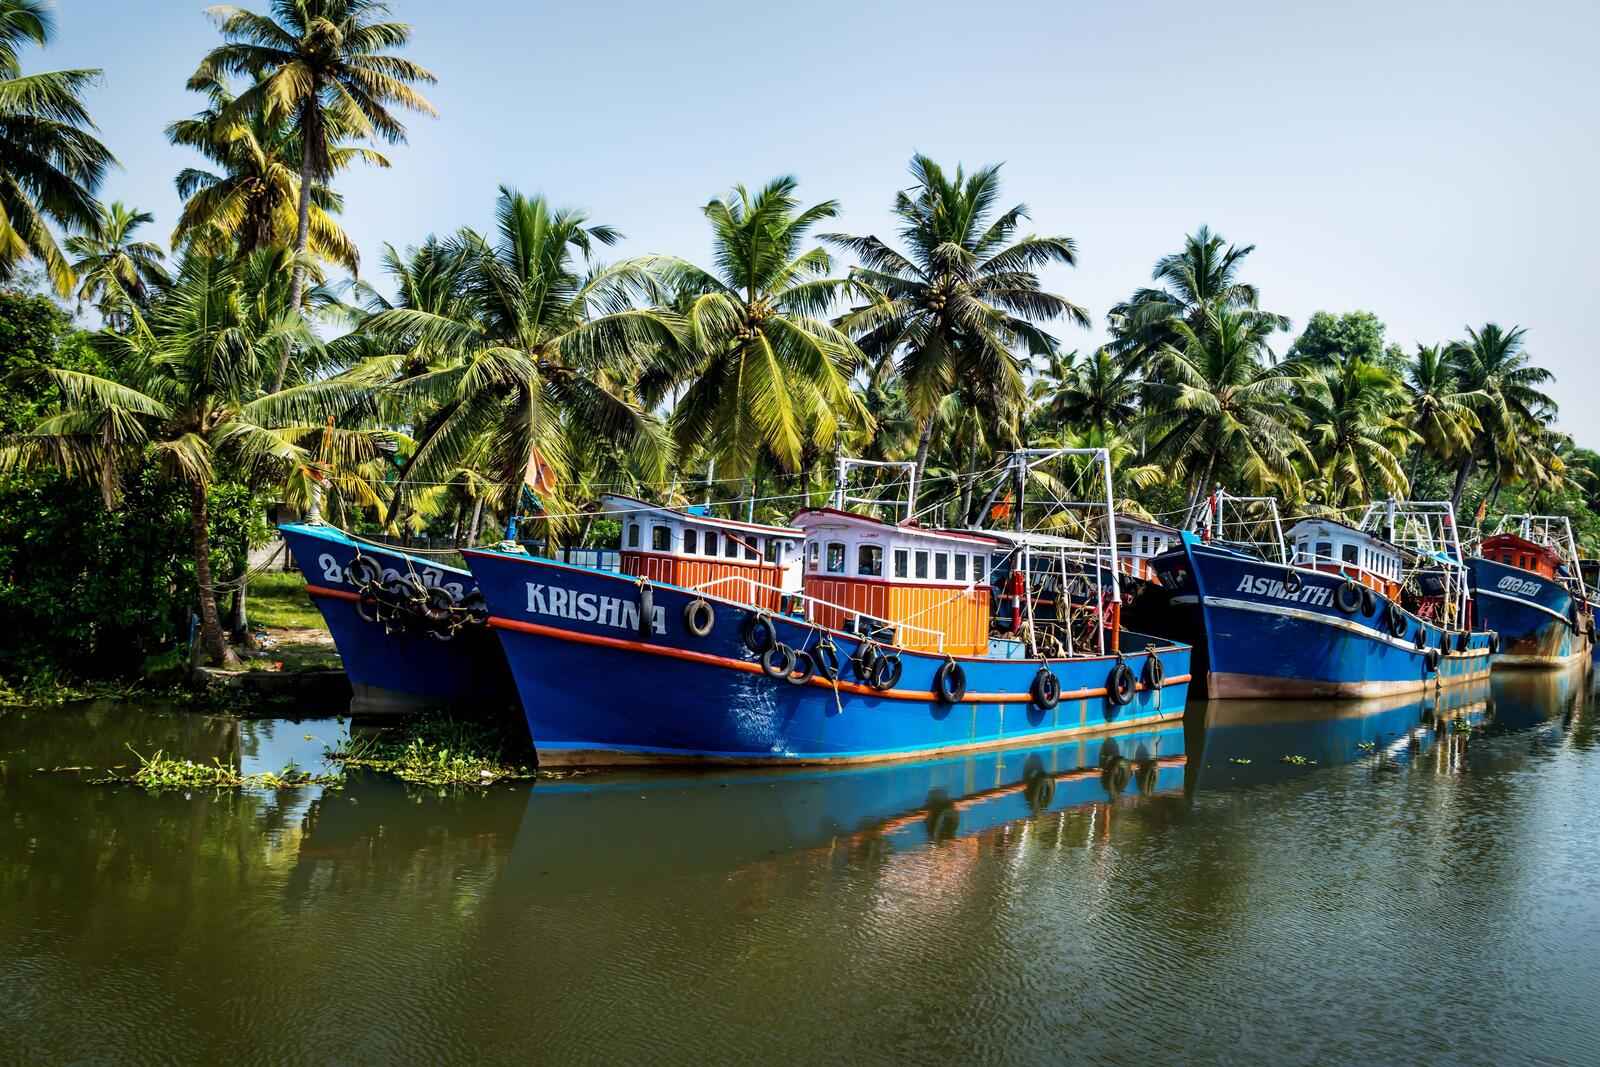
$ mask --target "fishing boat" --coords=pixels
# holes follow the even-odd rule
[[[1500,644],[1494,665],[1506,667],[1555,668],[1589,656],[1593,643],[1594,622],[1570,524],[1566,516],[1520,514],[1502,517],[1492,535],[1484,538],[1469,564],[1471,592],[1479,619],[1499,634]]]
[[[1194,597],[1204,628],[1208,694],[1214,698],[1365,697],[1416,691],[1433,682],[1452,683],[1480,677],[1489,671],[1493,634],[1472,630],[1465,570],[1450,503],[1384,502],[1370,506],[1357,527],[1324,518],[1306,518],[1284,530],[1273,499],[1233,497],[1219,490],[1203,504],[1192,529],[1182,533],[1182,550],[1151,561],[1175,597]]]
[[[486,627],[489,612],[470,572],[387,546],[358,539],[322,523],[283,524],[279,529],[295,562],[306,577],[309,595],[324,617],[352,686],[352,714],[408,714],[451,707],[482,712],[516,707],[516,690],[499,640]]]
[[[465,555],[489,605],[489,625],[502,639],[542,766],[654,763],[846,763],[917,757],[1060,738],[1182,716],[1188,678],[1189,648],[1121,631],[1114,616],[1086,644],[1046,640],[1043,627],[1012,635],[991,635],[990,576],[1000,555],[1026,574],[1043,549],[983,532],[922,528],[909,514],[895,521],[848,510],[842,484],[831,506],[805,509],[771,537],[798,541],[803,560],[801,589],[772,601],[777,576],[676,574],[676,580],[606,573],[509,551],[473,550]],[[1072,455],[1089,464],[1104,490],[1092,498],[1103,512],[1111,507],[1109,458],[1103,450],[1020,451],[1012,461],[1023,477],[1038,465]],[[658,553],[682,564],[690,554],[669,528]]]

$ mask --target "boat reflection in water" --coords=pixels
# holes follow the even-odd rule
[[[928,847],[1010,824],[1070,811],[1096,811],[1107,817],[1114,806],[1159,794],[1181,797],[1184,772],[1183,728],[1176,722],[1159,728],[1136,729],[1067,743],[912,762],[838,768],[728,770],[708,773],[614,772],[538,784],[532,792],[505,879],[509,892],[623,884],[635,877],[659,878],[731,869],[781,853],[820,850],[842,857],[876,857]]]
[[[1496,672],[1491,677],[1491,701],[1492,715],[1489,729],[1493,732],[1503,732],[1537,727],[1552,721],[1570,723],[1584,705],[1591,679],[1592,667],[1589,660],[1581,660],[1559,669],[1539,672],[1512,671]]]
[[[1483,678],[1427,692],[1357,700],[1299,701],[1233,699],[1191,706],[1188,725],[1190,758],[1187,789],[1219,790],[1246,787],[1375,756],[1401,763],[1428,749],[1457,720],[1477,726],[1489,716],[1490,679]]]

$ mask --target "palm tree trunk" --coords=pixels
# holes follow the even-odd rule
[[[924,418],[915,459],[915,465],[911,495],[914,505],[915,497],[920,491],[924,472],[930,447],[936,413],[931,412]]]
[[[476,545],[481,523],[483,511],[483,498],[481,493],[475,501],[470,525],[467,538],[467,546],[471,547]]]
[[[970,449],[966,475],[963,480],[960,492],[959,515],[963,524],[969,527],[973,525],[974,519],[970,513],[978,456],[978,449],[975,441]]]
[[[1187,512],[1192,513],[1197,505],[1200,498],[1209,492],[1210,483],[1216,456],[1215,450],[1208,452],[1206,465],[1203,474],[1190,495]]]
[[[1407,498],[1414,498],[1415,492],[1416,471],[1419,464],[1421,449],[1421,444],[1413,445],[1411,460],[1407,480]]]
[[[311,196],[313,150],[311,136],[305,136],[303,142],[295,249],[297,260],[293,268],[289,306],[294,313],[299,311],[304,293],[305,277],[304,266],[300,259],[307,252],[309,236],[309,215]],[[277,392],[282,389],[291,353],[291,344],[286,340],[279,358],[271,392]]]
[[[1466,486],[1475,462],[1475,453],[1470,450],[1457,474],[1451,500],[1453,510],[1459,511]]]
[[[216,602],[210,562],[211,549],[208,526],[208,516],[205,487],[195,485],[191,490],[193,531],[197,588],[201,621],[202,643],[213,665],[236,667],[239,661],[224,637]]]

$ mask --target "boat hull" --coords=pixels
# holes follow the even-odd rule
[[[1561,582],[1544,575],[1479,557],[1467,561],[1476,618],[1499,634],[1499,648],[1494,660],[1496,667],[1546,669],[1560,668],[1590,656],[1592,628],[1586,624],[1574,625],[1585,616]]]
[[[448,642],[402,628],[393,630],[361,618],[356,609],[357,592],[347,575],[358,545],[333,527],[294,524],[279,529],[296,563],[307,578],[309,594],[326,621],[352,686],[351,713],[364,715],[413,714],[440,708],[466,712],[498,712],[515,706],[516,692],[499,640],[484,627],[465,627]],[[444,586],[463,596],[476,586],[471,573],[375,545],[361,544],[360,552],[381,564],[385,581],[413,572],[427,586]]]
[[[491,609],[490,627],[501,637],[541,765],[848,763],[931,756],[1101,732],[1181,717],[1187,691],[1189,649],[1183,646],[1141,647],[1124,657],[1141,682],[1130,703],[1117,707],[1104,693],[1116,657],[1049,661],[1063,688],[1060,703],[1048,711],[1035,706],[1028,692],[1042,661],[958,657],[968,681],[968,693],[959,704],[942,704],[932,691],[935,674],[947,657],[903,651],[901,679],[885,693],[859,682],[850,661],[860,644],[855,637],[782,616],[770,616],[778,641],[800,650],[814,649],[826,638],[835,644],[842,664],[837,684],[819,677],[799,686],[764,674],[742,631],[757,612],[747,606],[707,597],[716,612],[709,634],[696,638],[685,625],[685,609],[698,595],[673,586],[650,586],[653,609],[644,636],[639,633],[641,585],[631,578],[510,553],[470,552],[467,558]],[[1165,669],[1165,684],[1156,690],[1143,684],[1153,654]]]
[[[1297,570],[1299,590],[1287,588],[1285,566],[1227,550],[1209,547],[1186,534],[1184,542],[1206,633],[1208,695],[1214,699],[1378,697],[1419,691],[1434,683],[1450,684],[1485,677],[1491,665],[1490,633],[1446,631],[1405,611],[1382,594],[1373,593],[1373,611],[1340,612],[1335,593],[1343,579],[1315,571]],[[1390,629],[1391,611],[1404,615],[1406,626],[1398,635]],[[1430,666],[1429,650],[1437,650],[1437,671]]]

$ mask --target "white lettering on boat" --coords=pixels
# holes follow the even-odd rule
[[[559,617],[578,621],[591,622],[614,628],[637,631],[639,622],[638,603],[632,600],[589,593],[576,593],[566,588],[528,582],[527,587],[527,612],[533,614]],[[664,607],[658,606],[653,609],[651,622],[653,633],[666,633]]]
[[[1542,587],[1542,583],[1524,580],[1513,576],[1505,576],[1498,584],[1498,589],[1503,592],[1509,592],[1519,596],[1530,598],[1536,596]]]
[[[1263,577],[1254,577],[1247,575],[1241,579],[1237,591],[1277,599],[1304,603],[1320,606],[1327,606],[1331,601],[1332,591],[1325,587],[1304,586],[1294,591],[1287,590],[1284,581]]]
[[[441,588],[450,594],[453,600],[460,602],[466,591],[462,582],[444,582],[445,573],[433,567],[425,567],[417,576],[425,588]],[[318,564],[322,568],[324,581],[330,584],[354,585],[346,571],[331,554],[324,553],[319,556]],[[393,582],[403,577],[399,570],[392,567],[382,569],[379,579],[383,585]]]

